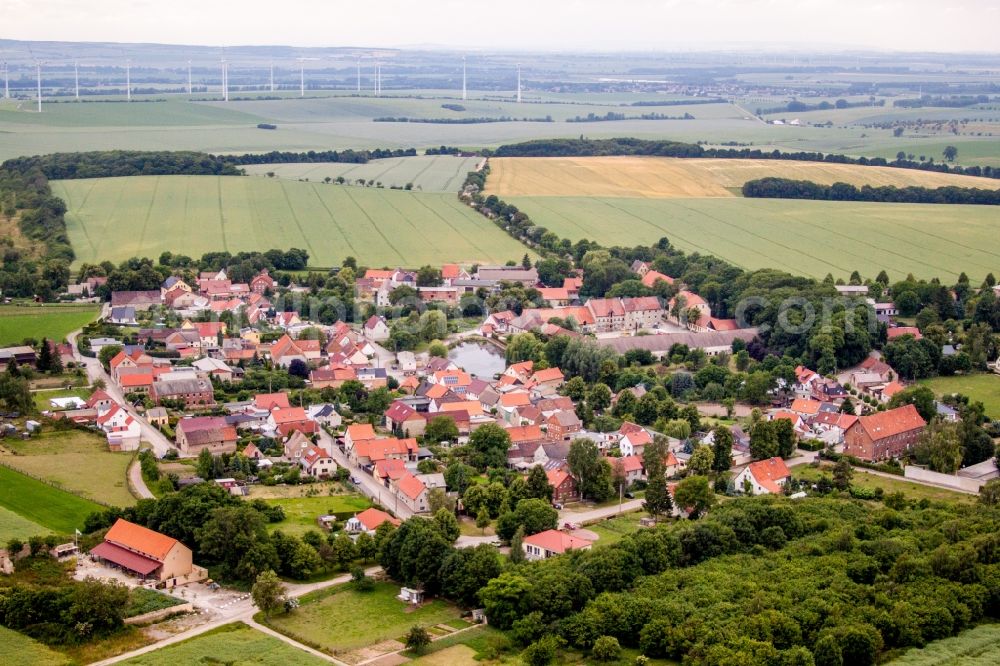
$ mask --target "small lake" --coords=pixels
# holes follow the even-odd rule
[[[481,379],[490,380],[497,374],[503,372],[506,367],[505,357],[493,345],[487,344],[464,343],[450,350],[449,359],[453,361],[467,372]]]

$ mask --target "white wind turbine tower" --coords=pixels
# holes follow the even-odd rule
[[[274,64],[272,59],[269,66],[269,85],[270,91],[272,94],[275,90],[274,79]]]
[[[127,101],[130,102],[131,100],[130,69],[131,59],[126,59],[126,87]]]
[[[191,61],[190,58],[187,62],[187,91],[188,95],[192,95],[192,72]]]
[[[74,66],[75,88],[75,98],[78,102],[80,98],[79,79],[78,61],[74,61]]]
[[[41,75],[41,61],[36,60],[36,69],[37,91],[37,109],[40,114],[42,111],[42,98]]]
[[[521,70],[520,64],[517,64],[517,83],[516,98],[516,102],[520,104],[522,100]]]
[[[305,88],[304,73],[304,62],[318,60],[318,58],[312,57],[299,57],[295,59],[299,60],[300,68],[300,97],[304,97]]]
[[[467,65],[466,60],[466,56],[463,55],[462,61],[463,65],[462,76],[462,99],[464,102],[467,98],[467,75],[466,69]]]
[[[224,57],[220,58],[221,68],[221,80],[223,101],[227,102],[229,101],[228,96],[229,89],[228,80],[228,64]]]
[[[9,75],[8,64],[5,60],[3,64],[4,70],[4,96],[7,100],[10,98],[9,83]]]
[[[357,84],[357,92],[360,93],[361,91],[361,59],[362,58],[358,57],[356,62]]]

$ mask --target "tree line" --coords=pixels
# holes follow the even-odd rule
[[[819,152],[783,152],[777,149],[768,151],[757,148],[708,148],[695,144],[661,140],[651,140],[631,138],[593,139],[543,139],[499,146],[491,155],[499,157],[559,157],[582,156],[658,156],[688,158],[759,159],[804,161],[871,166],[881,166],[996,178],[1000,178],[1000,169],[989,166],[961,166],[927,161],[923,162],[906,159],[889,160],[879,157],[852,157],[840,154],[826,154]]]
[[[890,185],[880,186],[865,185],[860,188],[849,183],[837,182],[830,185],[823,185],[811,181],[774,177],[767,177],[746,182],[742,188],[742,196],[752,198],[776,198],[839,201],[886,202],[901,203],[1000,205],[1000,189],[995,190],[950,186],[932,188],[916,186],[899,187]]]

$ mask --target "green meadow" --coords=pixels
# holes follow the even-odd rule
[[[404,187],[411,183],[414,190],[426,192],[446,192],[455,193],[460,190],[468,172],[474,170],[481,158],[471,157],[467,158],[443,155],[445,156],[422,156],[373,160],[365,164],[329,163],[298,163],[251,165],[243,168],[251,175],[264,176],[272,172],[276,178],[322,182],[325,178],[336,179],[341,176],[350,184],[354,184],[360,179],[381,183],[386,187]]]
[[[310,666],[324,664],[323,660],[239,622],[222,626],[194,637],[120,662],[132,666],[174,666],[178,664],[227,664],[233,666],[248,666],[258,664],[292,666]]]
[[[97,305],[45,305],[30,304],[26,305],[0,305],[0,346],[19,344],[25,337],[39,340],[44,337],[53,340],[62,341],[67,334],[94,320],[98,313]]]
[[[1000,418],[1000,374],[990,373],[981,373],[983,374],[961,375],[948,377],[938,377],[921,381],[921,383],[927,385],[939,396],[958,393],[967,396],[972,400],[982,402],[986,409],[986,414],[995,419]]]
[[[86,516],[93,512],[103,510],[102,506],[93,502],[48,485],[4,466],[0,466],[0,508],[6,509],[53,532],[64,535],[73,534],[74,530],[82,528]]]
[[[455,194],[416,192],[264,178],[199,176],[144,176],[54,182],[53,191],[67,202],[68,232],[79,262],[120,261],[134,256],[157,257],[165,250],[197,257],[208,251],[227,250],[231,252],[297,247],[308,250],[311,266],[334,266],[350,255],[367,265],[413,265],[449,263],[495,263],[522,257],[525,248],[486,219],[458,201]]]

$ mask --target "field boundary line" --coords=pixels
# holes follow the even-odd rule
[[[327,213],[333,225],[337,229],[347,246],[351,251],[352,256],[358,257],[357,250],[352,243],[343,229],[325,200],[320,194],[316,184],[311,182],[314,194]]]
[[[477,245],[474,241],[447,220],[440,213],[429,206],[423,201],[419,197],[415,197],[422,207],[423,207],[430,212],[461,237],[479,253],[484,253],[484,250]],[[450,196],[446,195],[442,195],[451,200]]]
[[[141,251],[144,246],[144,238],[152,212],[156,202],[156,198],[161,181],[162,176],[157,176],[154,181],[153,186],[153,191],[150,197],[139,238],[137,254]]]
[[[221,176],[216,176],[217,188],[217,199],[219,214],[220,228],[223,250],[228,252],[228,245],[226,235],[226,221],[222,197],[222,183]]]
[[[0,459],[0,466],[17,473],[49,486],[55,489],[83,500],[109,508],[115,506],[104,501],[91,498],[69,489],[57,483],[18,468]]]
[[[305,232],[295,211],[284,182],[280,182],[279,185],[293,221],[298,229],[300,234],[304,241],[310,252],[310,256],[317,256],[309,238]]]
[[[349,188],[345,188],[345,192],[353,205],[361,212],[368,221],[371,226],[376,232],[395,253],[399,257],[400,261],[405,263],[406,260],[402,254],[389,240],[365,209],[359,205],[355,198],[350,193]]]

